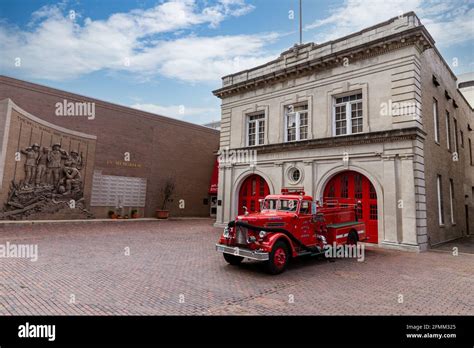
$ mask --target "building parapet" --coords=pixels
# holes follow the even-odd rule
[[[421,51],[434,47],[434,40],[413,11],[350,35],[321,44],[309,43],[301,45],[297,45],[281,54],[277,59],[257,67],[222,77],[223,87],[212,92],[220,98],[247,90],[257,88],[263,85],[294,77],[313,73],[314,71],[323,70],[344,64],[345,60],[354,61],[374,56],[398,48],[411,45],[417,45]]]

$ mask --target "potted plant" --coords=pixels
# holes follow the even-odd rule
[[[131,209],[131,218],[136,219],[134,218],[138,218],[138,211],[137,209],[133,209],[132,211]]]
[[[156,217],[159,219],[167,219],[169,216],[169,210],[166,209],[168,204],[169,203],[173,201],[172,197],[174,193],[175,188],[175,184],[173,179],[171,177],[166,180],[162,189],[162,198],[163,198],[162,202],[161,209],[156,209]]]
[[[114,211],[113,210],[109,210],[108,213],[108,217],[112,219],[115,219],[116,217],[116,215]]]

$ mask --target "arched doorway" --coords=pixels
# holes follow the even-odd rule
[[[264,178],[254,173],[244,180],[242,184],[239,192],[238,205],[238,214],[240,215],[245,212],[243,206],[247,207],[249,212],[256,212],[260,210],[259,199],[263,198],[269,194],[269,187]]]
[[[367,241],[371,243],[378,243],[378,217],[377,194],[373,185],[367,177],[355,171],[344,171],[331,178],[324,189],[324,199],[335,199],[341,204],[354,204],[360,201],[362,205],[361,210],[359,210],[359,219],[365,222],[366,228]]]

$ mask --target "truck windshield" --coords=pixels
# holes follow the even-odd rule
[[[263,208],[265,210],[274,210],[283,211],[296,212],[298,204],[298,200],[280,199],[267,199],[264,201]]]

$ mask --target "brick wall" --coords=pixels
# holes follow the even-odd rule
[[[101,170],[103,175],[115,175],[147,178],[147,194],[145,216],[151,217],[160,204],[161,185],[168,176],[173,176],[177,182],[174,200],[169,207],[173,216],[209,216],[209,206],[203,204],[203,199],[206,198],[215,159],[214,153],[219,147],[219,131],[181,121],[140,111],[27,82],[0,76],[0,100],[8,98],[24,110],[44,120],[69,129],[97,136],[94,170]],[[95,102],[95,119],[89,120],[85,117],[55,116],[55,104],[64,100],[75,102]],[[125,152],[130,152],[130,162],[136,167],[125,167],[116,161],[123,161]],[[94,209],[97,214],[105,216],[108,207]],[[184,198],[185,208],[179,210],[177,202]]]

